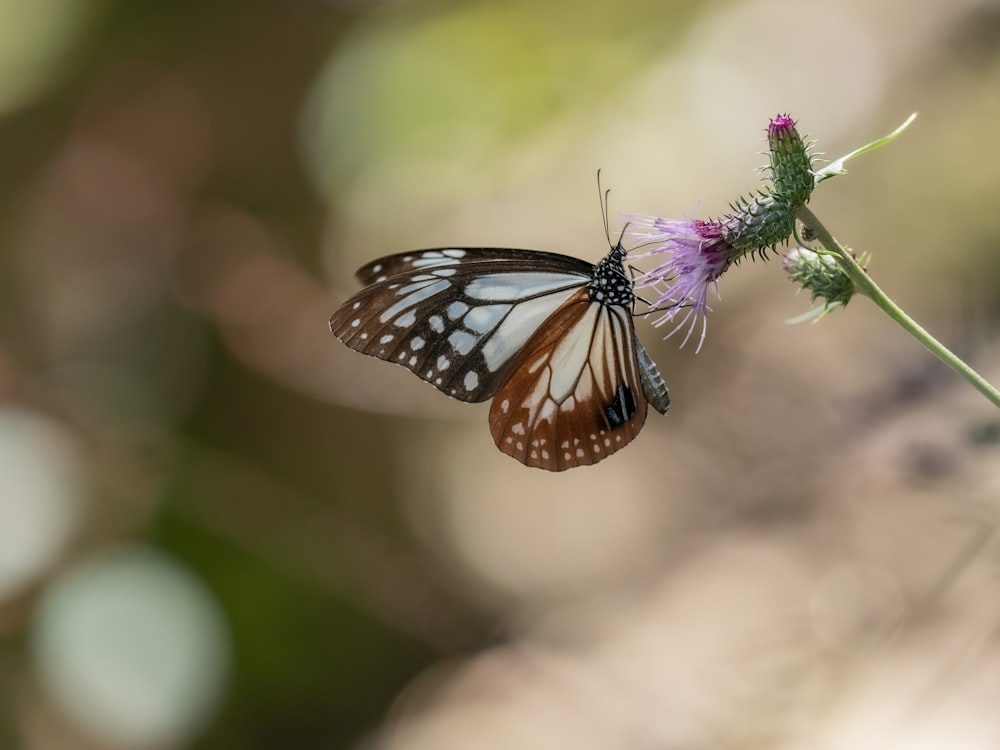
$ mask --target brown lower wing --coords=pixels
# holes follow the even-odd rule
[[[631,315],[625,308],[592,303],[586,289],[582,289],[556,310],[511,363],[510,374],[494,396],[490,412],[490,430],[498,448],[528,466],[557,471],[596,463],[621,449],[637,436],[645,420],[647,406],[639,376]]]

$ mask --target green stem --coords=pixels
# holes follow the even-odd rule
[[[996,406],[1000,407],[1000,392],[962,360],[938,341],[911,318],[888,297],[857,262],[848,250],[841,245],[810,210],[804,206],[799,206],[796,210],[797,217],[814,232],[815,236],[827,251],[836,257],[841,267],[854,284],[857,290],[869,298],[880,308],[940,359],[968,381]]]

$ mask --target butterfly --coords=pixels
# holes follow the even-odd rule
[[[352,349],[403,366],[449,396],[468,403],[492,399],[488,421],[497,448],[528,466],[557,471],[597,463],[632,442],[644,424],[648,403],[663,415],[669,407],[668,389],[656,366],[636,336],[632,317],[636,298],[624,262],[627,254],[620,240],[597,265],[568,255],[530,250],[487,248],[435,248],[377,258],[355,273],[364,288],[341,305],[329,320],[332,334]]]

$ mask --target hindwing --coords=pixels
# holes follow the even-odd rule
[[[640,431],[647,413],[644,383],[637,362],[633,324],[629,309],[593,302],[586,290],[580,290],[558,309],[524,347],[511,366],[509,377],[499,388],[492,403],[489,417],[492,436],[499,449],[527,465],[557,471],[597,462],[626,446]]]

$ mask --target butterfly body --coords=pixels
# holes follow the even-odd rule
[[[341,306],[329,321],[332,332],[354,350],[402,365],[449,396],[472,403],[491,399],[490,431],[499,449],[526,464],[555,471],[598,462],[630,442],[643,426],[649,402],[662,414],[670,406],[666,385],[635,335],[632,313],[634,298],[631,281],[624,267],[625,252],[619,243],[598,265],[560,254],[526,250],[479,248],[441,248],[387,256],[363,266],[356,275],[365,287]]]

